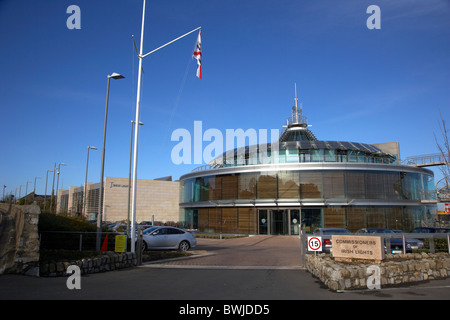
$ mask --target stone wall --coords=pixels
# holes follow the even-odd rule
[[[5,203],[0,203],[0,274],[5,272],[12,273],[23,273],[31,275],[38,275],[39,267],[38,268],[39,258],[39,245],[38,224],[40,212],[40,208],[36,205],[18,206],[20,205],[12,205]]]
[[[49,277],[68,276],[66,272],[68,267],[71,265],[75,265],[79,267],[82,275],[87,274],[111,271],[126,268],[137,266],[138,261],[135,253],[128,252],[124,253],[104,252],[101,255],[93,258],[86,258],[74,261],[57,262],[49,263],[40,263],[40,276],[45,277]]]
[[[422,253],[420,254],[388,254],[384,260],[380,264],[376,264],[379,267],[381,287],[386,286],[398,285],[436,279],[443,279],[448,277],[450,273],[450,255],[447,253],[442,253],[430,254]],[[334,291],[357,289],[367,289],[367,281],[372,272],[368,273],[368,268],[374,264],[358,262],[337,262],[328,254],[307,254],[305,258],[307,270],[322,281],[329,288]]]

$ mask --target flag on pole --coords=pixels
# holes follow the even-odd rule
[[[200,80],[201,78],[201,31],[199,31],[199,32],[195,48],[193,55],[194,58],[197,59],[197,71],[196,75]]]

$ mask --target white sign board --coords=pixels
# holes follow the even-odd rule
[[[308,251],[319,252],[323,251],[322,250],[322,237],[318,236],[308,236],[307,242],[308,246]]]

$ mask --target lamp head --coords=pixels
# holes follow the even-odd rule
[[[114,72],[113,74],[109,75],[108,74],[108,78],[118,79],[122,79],[125,78],[125,77],[119,74]]]

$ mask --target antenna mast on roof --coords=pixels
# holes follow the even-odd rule
[[[293,107],[292,122],[295,123],[299,123],[299,119],[298,102],[297,93],[296,82],[295,85],[295,96],[294,100],[295,102],[295,106]]]
[[[297,92],[296,83],[294,84],[295,86],[295,100],[294,98],[295,102],[295,107],[297,108],[298,107],[298,103]]]

